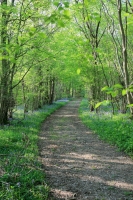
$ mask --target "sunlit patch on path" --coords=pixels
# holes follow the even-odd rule
[[[133,200],[133,161],[124,154],[116,149],[116,147],[111,146],[99,140],[98,136],[94,134],[90,131],[83,125],[78,117],[78,108],[81,101],[71,101],[65,106],[50,116],[42,126],[42,130],[40,136],[40,141],[39,143],[41,159],[45,170],[48,183],[51,188],[51,195],[49,199],[59,200],[63,199],[92,200]]]

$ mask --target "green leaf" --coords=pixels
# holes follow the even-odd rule
[[[85,7],[86,6],[90,3],[89,2],[88,0],[84,0]]]
[[[133,89],[132,88],[128,90],[131,92],[133,92]]]
[[[129,88],[133,88],[133,85],[130,85]]]
[[[111,101],[109,100],[104,100],[103,102],[103,106],[104,104],[105,106],[109,104]]]
[[[81,69],[77,69],[77,74],[79,75],[81,71]]]
[[[125,17],[130,16],[130,14],[126,12],[124,14]]]
[[[109,87],[107,86],[106,86],[102,88],[101,91],[108,91]]]
[[[58,25],[61,27],[65,27],[65,23],[61,20],[58,20]]]
[[[129,105],[126,106],[128,107],[133,107],[133,104],[129,104]]]
[[[60,11],[64,10],[64,8],[60,6],[58,9]]]
[[[116,84],[113,86],[114,88],[123,89],[123,86],[120,84]]]
[[[109,100],[105,100],[101,102],[99,102],[95,105],[95,109],[102,105],[106,105],[105,106],[109,104],[111,102]]]
[[[47,37],[45,33],[41,32],[39,33],[39,37],[43,39]]]
[[[88,17],[86,15],[85,20],[85,22],[88,22]]]
[[[118,95],[118,91],[112,91],[111,93],[112,97],[116,97]]]
[[[95,109],[102,105],[103,102],[99,102],[95,105]]]
[[[69,19],[70,19],[70,17],[71,15],[69,10],[64,10],[64,16]]]
[[[53,4],[56,6],[60,5],[59,4],[59,1],[55,1]]]
[[[112,91],[108,91],[105,93],[110,94],[112,93]]]
[[[69,6],[69,2],[64,2],[65,7],[68,8]]]
[[[57,20],[57,15],[55,14],[51,14],[50,18],[49,16],[49,21],[54,24]]]
[[[126,95],[127,94],[127,90],[125,89],[123,89],[122,92],[122,96]]]
[[[100,13],[93,13],[93,17],[95,20],[100,21],[101,19],[100,15],[98,14]]]
[[[32,36],[35,34],[36,28],[35,27],[31,27],[29,30],[29,35]]]
[[[83,4],[79,4],[78,8],[81,9],[83,8]]]

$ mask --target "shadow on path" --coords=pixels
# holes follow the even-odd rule
[[[60,109],[53,114],[44,122],[40,136],[40,140],[39,145],[41,158],[43,163],[46,174],[47,181],[51,188],[51,197],[49,197],[49,200],[53,199],[58,200],[74,199],[79,200],[133,200],[133,161],[129,158],[123,153],[118,151],[116,147],[107,144],[100,140],[99,140],[98,136],[94,134],[83,125],[78,117],[78,108],[81,101],[71,101],[65,106]]]

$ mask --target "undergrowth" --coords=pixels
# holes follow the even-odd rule
[[[38,155],[39,155],[37,143],[38,141],[38,134],[42,123],[49,115],[60,107],[65,104],[64,102],[55,103],[50,106],[45,106],[41,109],[32,113],[28,113],[23,121],[17,122],[15,119],[10,126],[6,126],[0,130],[0,171],[0,199],[3,200],[48,200],[49,188],[45,181],[45,175],[40,162],[38,160]]]
[[[132,157],[133,157],[133,121],[129,119],[129,114],[123,114],[119,113],[114,115],[109,111],[108,110],[107,106],[102,108],[101,109],[97,114],[94,110],[94,112],[90,112],[89,106],[89,102],[87,100],[83,100],[81,103],[80,107],[79,112],[81,119],[85,125],[91,129],[94,133],[98,134],[100,138],[106,141],[111,144],[115,145],[121,150],[125,152]]]

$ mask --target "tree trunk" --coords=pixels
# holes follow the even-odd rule
[[[49,104],[52,104],[54,99],[54,93],[55,83],[55,79],[54,78],[50,78],[50,86],[49,99]]]
[[[130,84],[129,79],[128,64],[127,48],[127,20],[126,23],[126,30],[124,30],[124,28],[122,20],[122,4],[121,0],[117,0],[118,12],[119,22],[120,28],[122,39],[122,47],[123,59],[122,66],[123,64],[124,78],[125,87],[127,90],[128,91],[129,85]],[[128,92],[127,93],[127,100],[128,104],[133,104],[133,100],[131,96],[130,92]],[[132,108],[131,106],[130,111],[133,116],[133,107]]]
[[[8,37],[7,31],[8,17],[7,11],[6,13],[7,0],[3,0],[1,3],[1,6],[3,6],[2,13],[2,20],[1,37],[2,55],[2,60],[1,65],[2,65],[1,82],[0,100],[0,124],[3,125],[8,123],[8,118],[9,96],[9,69],[10,71],[9,63],[7,59],[8,54],[6,50],[6,46]]]

